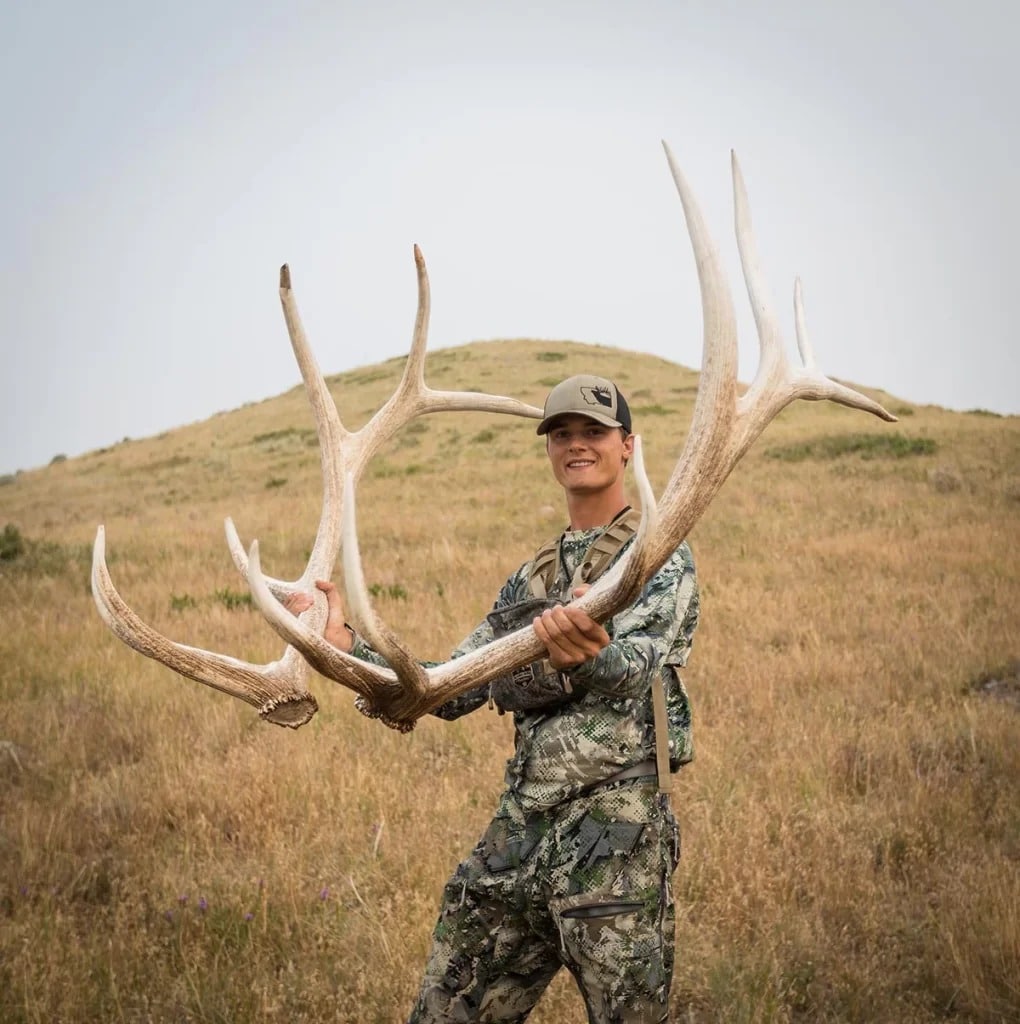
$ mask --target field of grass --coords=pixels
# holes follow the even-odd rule
[[[389,1022],[403,1019],[414,999],[443,882],[489,821],[511,744],[511,722],[484,709],[453,724],[428,719],[404,737],[358,715],[347,690],[315,677],[320,713],[298,732],[263,724],[249,706],[175,675],[121,645],[100,621],[88,589],[90,551],[97,524],[106,523],[109,567],[120,593],[150,623],[174,639],[256,661],[275,659],[283,647],[249,602],[223,542],[222,519],[231,514],[246,542],[258,536],[267,573],[297,577],[315,534],[320,502],[317,445],[302,390],[187,426],[0,479],[0,1020],[7,1022]],[[944,411],[876,394],[901,420],[893,426],[833,405],[800,403],[784,412],[743,460],[691,537],[703,593],[703,616],[686,678],[695,708],[696,761],[678,777],[674,803],[683,828],[673,1020],[695,1024],[1018,1022],[1020,1006],[1020,418]],[[563,525],[562,503],[531,422],[482,414],[445,414],[416,421],[368,469],[359,492],[362,557],[379,609],[423,657],[441,658],[484,615],[504,577]],[[653,484],[662,488],[688,428],[698,374],[658,359],[569,342],[485,342],[431,354],[427,374],[436,387],[500,391],[539,405],[550,384],[576,371],[615,376],[631,401]],[[400,373],[397,360],[330,379],[345,423],[357,427],[382,403]],[[559,978],[531,1018],[538,1024],[582,1022],[585,1015],[569,978]]]

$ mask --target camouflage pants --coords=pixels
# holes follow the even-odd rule
[[[672,812],[656,791],[654,780],[634,780],[610,784],[548,811],[524,816],[512,795],[506,793],[487,832],[447,884],[422,987],[409,1024],[523,1022],[562,965],[571,972],[583,996],[591,1024],[649,1024],[666,1021],[673,964],[674,914],[669,882],[679,857],[679,834]]]

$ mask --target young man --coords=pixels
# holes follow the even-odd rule
[[[436,710],[435,715],[451,720],[487,704],[514,712],[516,750],[506,767],[506,787],[490,827],[447,884],[412,1022],[523,1022],[555,974],[565,965],[581,989],[590,1022],[666,1022],[673,964],[674,918],[670,879],[679,859],[679,832],[669,804],[657,787],[653,681],[660,674],[665,688],[671,771],[691,759],[688,698],[676,670],[686,663],[698,615],[697,585],[690,550],[684,543],[645,587],[633,605],[601,626],[568,602],[589,586],[583,570],[601,546],[603,572],[625,549],[633,532],[625,495],[624,475],[633,447],[629,406],[613,382],[594,376],[575,376],[560,383],[549,393],[537,434],[544,435],[554,477],[564,490],[569,520],[566,532],[506,580],[490,616],[457,649],[455,657],[490,642],[497,632],[532,623],[548,654],[525,681],[518,673],[470,691]],[[342,603],[333,584],[318,583],[330,602],[326,639],[360,657],[379,662],[379,656],[344,625]],[[309,595],[298,595],[287,604],[297,614],[311,603]],[[546,562],[543,579],[536,583],[535,560]],[[535,595],[547,598],[536,612]]]

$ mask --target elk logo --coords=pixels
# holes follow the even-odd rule
[[[611,410],[613,405],[610,389],[604,386],[584,386],[579,389],[582,396],[587,403],[593,405],[601,405]]]

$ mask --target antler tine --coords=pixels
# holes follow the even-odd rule
[[[426,384],[424,373],[430,313],[430,289],[426,263],[419,246],[414,245],[414,253],[418,290],[418,303],[411,345],[402,376],[393,394],[368,422],[351,438],[357,444],[357,454],[346,467],[357,483],[362,466],[400,427],[420,415],[449,411],[470,411],[489,412],[541,419],[543,410],[512,398],[483,393],[434,390]]]
[[[731,153],[736,236],[743,272],[759,338],[760,360],[754,380],[738,403],[738,421],[741,425],[735,447],[734,462],[747,450],[769,422],[787,405],[796,399],[830,400],[871,413],[893,423],[897,419],[875,401],[850,388],[832,381],[818,370],[807,334],[800,280],[795,281],[794,300],[797,340],[803,366],[793,370],[783,350],[782,335],[761,267],[752,225],[746,185],[735,153]]]
[[[279,600],[299,589],[307,589],[316,579],[327,578],[332,572],[339,548],[342,495],[342,459],[338,457],[351,434],[343,425],[325,380],[310,348],[293,292],[289,266],[285,264],[280,268],[279,294],[290,341],[313,413],[319,445],[321,473],[323,482],[323,505],[315,540],[305,570],[296,582],[265,578],[270,589]],[[248,557],[232,520],[229,516],[225,521],[227,543],[236,566],[245,579],[248,574]],[[321,604],[310,618],[317,619],[320,629],[325,619]]]
[[[94,599],[101,617],[118,638],[137,651],[162,663],[180,674],[240,699],[258,709],[263,718],[275,724],[296,728],[308,721],[317,712],[317,702],[303,685],[309,668],[294,649],[287,651],[281,660],[263,665],[257,665],[171,641],[150,627],[125,603],[113,584],[105,559],[105,528],[99,525],[94,546],[91,582]]]
[[[861,393],[826,377],[817,370],[812,346],[808,335],[804,310],[801,280],[797,277],[795,281],[794,294],[795,322],[797,342],[803,365],[802,371],[793,373],[793,384],[797,398],[816,399],[827,399],[846,406],[868,412],[888,422],[898,422],[897,417],[886,410],[880,403]],[[820,393],[804,393],[804,382],[808,382],[812,392],[816,386]]]
[[[342,551],[345,586],[349,612],[361,628],[369,642],[384,658],[414,697],[421,697],[427,689],[428,681],[424,670],[414,656],[376,614],[370,602],[361,562],[356,526],[356,506],[353,477],[348,475],[345,484],[342,535]]]

